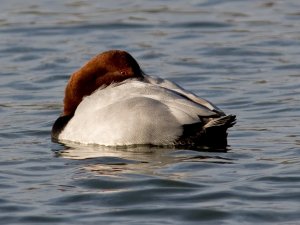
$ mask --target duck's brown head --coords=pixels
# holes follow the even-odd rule
[[[64,104],[64,108],[63,115],[72,115],[75,111],[80,102],[82,101],[83,97],[89,95],[97,89],[102,86],[106,86],[116,82],[120,82],[130,78],[139,78],[143,77],[143,73],[139,66],[137,62],[130,54],[125,51],[117,50],[111,50],[102,53],[96,56],[86,63],[84,66],[74,73],[72,75],[69,80],[65,90]]]

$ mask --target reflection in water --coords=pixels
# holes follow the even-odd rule
[[[80,164],[82,164],[86,170],[103,175],[115,175],[127,173],[139,173],[151,175],[159,173],[157,170],[161,170],[166,167],[180,163],[191,163],[198,162],[211,163],[228,164],[232,163],[232,159],[220,156],[219,150],[215,156],[216,151],[207,151],[209,149],[204,149],[205,151],[200,151],[180,149],[175,149],[145,146],[123,147],[109,147],[103,146],[83,145],[70,143],[64,146],[64,149],[55,152],[56,156],[76,160],[80,160]]]

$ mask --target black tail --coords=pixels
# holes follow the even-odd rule
[[[204,146],[212,149],[216,148],[220,149],[224,149],[228,146],[227,143],[227,129],[233,126],[236,122],[236,115],[228,115],[217,118],[206,119],[194,124],[183,125],[183,133],[176,142],[176,146],[185,146],[191,148],[200,148]]]
[[[220,129],[226,129],[226,130],[231,127],[236,123],[236,116],[234,115],[226,115],[228,116],[224,116],[217,118],[212,119],[207,122],[204,126],[205,129],[208,129],[214,127],[218,127]]]

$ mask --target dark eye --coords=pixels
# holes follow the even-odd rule
[[[124,71],[119,72],[122,74],[120,75],[126,75],[126,72]]]

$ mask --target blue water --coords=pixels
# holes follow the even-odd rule
[[[0,13],[0,218],[1,224],[176,224],[300,224],[300,66],[300,4],[298,0],[240,1],[213,0],[185,1],[128,1],[73,1],[69,0],[57,1],[12,0],[1,2]],[[237,115],[239,121],[229,132],[230,149],[227,153],[153,148],[113,149],[87,146],[65,146],[51,142],[50,134],[51,126],[62,110],[62,102],[65,85],[70,75],[91,57],[106,49],[125,49],[136,58],[146,73],[170,79],[216,104],[226,112]]]

